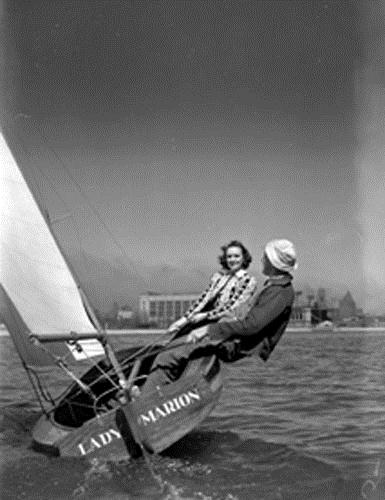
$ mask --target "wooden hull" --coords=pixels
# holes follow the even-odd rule
[[[54,412],[48,417],[42,416],[37,423],[33,431],[33,447],[37,450],[61,456],[93,458],[97,457],[113,460],[137,456],[142,452],[139,443],[150,452],[161,452],[173,444],[200,424],[210,413],[218,402],[222,387],[222,379],[218,360],[213,356],[193,361],[180,380],[126,403],[120,403],[114,408],[88,420],[76,428],[66,426],[55,421]]]
[[[153,392],[126,405],[121,408],[130,427],[135,440],[142,443],[148,450],[156,452],[162,451],[180,439],[200,424],[202,420],[208,416],[215,406],[219,398],[222,386],[222,381],[218,370],[216,375],[211,374],[212,378],[209,381],[201,370],[202,362],[194,361],[190,366],[189,372],[175,383],[164,386]],[[205,368],[211,368],[207,364]]]

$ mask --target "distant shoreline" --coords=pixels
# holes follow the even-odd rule
[[[347,332],[385,332],[385,326],[381,327],[336,327],[333,329],[313,329],[305,327],[287,327],[287,333],[303,333],[314,334],[318,333],[322,334],[329,333],[334,333],[332,334]],[[167,331],[164,329],[145,329],[107,329],[107,333],[111,335],[158,335],[160,336]],[[0,337],[10,336],[6,329],[0,328]]]
[[[385,332],[385,325],[380,327],[335,327],[330,329],[326,328],[325,329],[319,328],[320,329],[315,328],[301,327],[288,327],[286,331],[292,333],[302,333],[300,332],[307,333],[328,333],[351,332]]]
[[[336,327],[333,329],[314,329],[306,327],[288,327],[286,332],[291,333],[328,333],[351,332],[385,332],[385,326],[381,327]],[[108,329],[107,333],[115,335],[136,335],[145,334],[161,335],[167,331],[164,329],[132,329],[116,330]]]

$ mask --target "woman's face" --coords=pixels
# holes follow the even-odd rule
[[[226,253],[226,262],[229,270],[232,271],[237,271],[242,268],[243,262],[243,256],[241,248],[240,248],[236,246],[231,246],[227,248]]]

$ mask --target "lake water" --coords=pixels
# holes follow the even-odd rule
[[[0,415],[1,499],[173,499],[226,500],[385,499],[385,491],[385,332],[330,332],[325,333],[286,333],[267,364],[254,357],[224,367],[224,390],[219,404],[209,418],[196,430],[159,456],[151,457],[152,474],[143,458],[119,463],[47,457],[30,449],[30,432],[39,415],[39,408],[9,337],[0,336],[0,392],[1,406]],[[121,348],[153,340],[154,336],[120,335],[112,337],[114,347]],[[58,389],[68,383],[61,374],[54,381]]]

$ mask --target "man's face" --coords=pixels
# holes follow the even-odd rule
[[[268,275],[270,274],[271,265],[269,260],[267,257],[265,251],[262,256],[261,262],[262,264],[262,272],[263,274]]]

